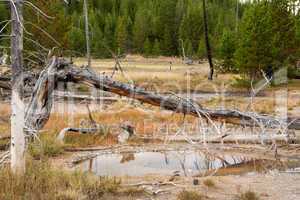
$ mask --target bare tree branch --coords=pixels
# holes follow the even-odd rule
[[[24,1],[24,3],[30,6],[39,13],[43,15],[41,16],[43,16],[48,19],[56,19],[53,17],[49,16],[36,6],[32,3],[28,1]]]
[[[57,44],[55,45],[62,46],[55,38],[54,38],[46,31],[37,25],[31,22],[25,22],[25,24],[29,24],[37,29],[41,31],[49,38],[55,43]]]

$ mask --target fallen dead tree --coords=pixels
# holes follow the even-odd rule
[[[62,58],[53,57],[49,62],[45,70],[42,71],[34,87],[31,99],[26,112],[26,127],[29,132],[35,133],[43,127],[49,118],[53,101],[53,92],[55,89],[58,82],[71,82],[84,84],[104,91],[109,92],[130,98],[145,103],[155,106],[158,106],[164,109],[180,113],[191,115],[202,118],[222,121],[223,122],[245,126],[262,126],[272,128],[284,127],[287,129],[295,129],[300,130],[300,120],[290,118],[288,119],[277,119],[271,116],[265,115],[260,115],[256,113],[247,113],[234,110],[211,110],[204,108],[200,105],[189,99],[183,99],[171,94],[167,96],[162,95],[144,90],[145,89],[134,87],[136,86],[116,81],[109,77],[104,75],[100,75],[96,73],[90,68],[80,68],[72,64],[68,61]]]
[[[88,95],[80,95],[69,93],[59,92],[55,92],[54,95],[56,99],[72,100],[77,101],[92,101],[105,102],[110,103],[119,101],[119,99],[115,97],[104,97],[106,96],[96,97]]]
[[[221,136],[217,135],[208,135],[204,138],[200,136],[189,136],[189,139],[194,142],[203,143],[226,143],[235,144],[233,143],[242,144],[246,143],[259,144],[270,144],[274,141],[281,143],[290,143],[297,142],[295,137],[294,135],[282,134],[248,134],[249,135],[243,134],[236,134],[232,135],[226,134]],[[182,142],[186,141],[186,137],[182,136],[177,136],[173,138],[172,137],[168,140],[170,141],[177,142]],[[164,138],[156,138],[154,139],[159,139],[164,140]]]
[[[160,107],[164,109],[174,111],[174,112],[192,115],[196,117],[208,117],[215,120],[220,120],[229,123],[247,126],[258,126],[258,124],[262,124],[267,127],[275,128],[287,124],[289,129],[295,129],[300,130],[300,120],[290,118],[285,120],[283,119],[277,119],[271,116],[265,115],[261,115],[254,113],[245,113],[233,110],[211,110],[203,108],[202,106],[189,99],[182,99],[177,97],[172,94],[168,96],[161,95],[156,93],[150,92],[132,85],[122,83],[114,80],[106,76],[100,75],[88,68],[81,69],[69,64],[65,64],[65,70],[58,72],[58,80],[85,84],[99,89],[104,91],[109,92],[137,100],[141,102]],[[65,62],[64,60],[59,62]]]

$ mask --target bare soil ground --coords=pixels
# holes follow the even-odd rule
[[[267,174],[250,174],[242,176],[223,176],[204,178],[198,178],[200,185],[193,185],[193,179],[189,178],[180,178],[175,182],[177,186],[167,186],[161,187],[161,191],[166,191],[157,195],[144,194],[121,196],[106,195],[103,199],[133,200],[177,200],[178,193],[185,190],[188,191],[194,191],[205,197],[201,199],[216,200],[238,200],[240,195],[248,191],[254,191],[260,200],[294,200],[299,199],[300,194],[299,192],[300,188],[299,184],[300,178],[300,174],[289,174],[283,173],[271,172]],[[216,185],[213,187],[208,187],[203,182],[208,179]],[[154,187],[148,186],[149,189]]]

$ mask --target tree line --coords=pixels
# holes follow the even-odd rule
[[[149,56],[165,55],[166,56],[176,56],[181,55],[182,39],[188,56],[193,57],[205,57],[205,46],[203,24],[203,15],[202,0],[88,0],[89,4],[89,22],[92,51],[93,56],[101,58],[112,56],[107,49],[117,52],[126,53],[137,53]],[[28,8],[25,8],[24,18],[38,25],[49,32],[56,40],[62,43],[64,48],[76,51],[84,55],[85,51],[85,41],[83,7],[83,1],[69,0],[69,4],[65,4],[63,0],[32,0],[32,2],[38,6],[49,15],[55,17],[54,24],[44,19]],[[208,0],[207,5],[210,37],[213,48],[217,52],[225,26],[229,29],[234,29],[236,22],[236,0]],[[53,47],[53,42],[37,29],[28,24],[26,28],[32,32],[36,40],[45,47]],[[7,9],[5,4],[0,4],[0,20],[7,19]],[[245,4],[240,4],[239,17],[243,16],[242,15]]]
[[[122,54],[136,53],[146,56],[181,56],[183,46],[187,56],[195,58],[204,58],[206,54],[204,33],[203,10],[202,0],[88,0],[89,4],[88,12],[91,43],[91,55],[96,58],[107,58],[112,56],[111,52]],[[218,60],[222,61],[223,70],[238,72],[254,77],[261,76],[260,71],[265,69],[270,65],[275,68],[294,64],[298,58],[299,50],[300,24],[297,0],[259,0],[249,1],[227,0],[206,0],[209,37],[211,45],[213,57]],[[38,7],[50,16],[55,16],[54,20],[45,19],[28,7],[25,8],[24,18],[32,23],[26,23],[25,26],[34,36],[24,34],[28,38],[33,37],[40,44],[48,49],[59,45],[33,24],[47,31],[60,45],[60,49],[71,50],[76,56],[83,56],[86,52],[83,9],[83,1],[69,0],[68,5],[61,0],[32,0]],[[44,51],[40,46],[25,37],[25,49]],[[2,3],[0,7],[0,20],[2,21],[8,18],[8,6]],[[0,46],[6,46],[9,41],[4,37],[0,37]]]

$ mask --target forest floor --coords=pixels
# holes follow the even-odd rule
[[[75,170],[69,166],[77,158],[104,152],[121,154],[130,152],[138,156],[138,152],[188,151],[194,152],[194,148],[200,151],[217,154],[239,154],[259,160],[281,161],[285,163],[291,160],[296,160],[297,168],[300,161],[300,146],[296,144],[292,145],[279,144],[276,152],[267,145],[253,144],[213,144],[208,147],[201,144],[191,144],[186,141],[175,142],[150,138],[166,138],[166,134],[175,135],[182,129],[185,122],[190,125],[184,129],[192,138],[197,129],[198,119],[192,117],[161,110],[155,107],[142,104],[113,95],[100,93],[83,86],[77,86],[72,89],[72,94],[96,96],[100,95],[111,98],[109,102],[89,101],[89,107],[93,119],[103,127],[99,134],[85,135],[74,133],[67,134],[63,145],[55,143],[53,139],[64,127],[84,127],[89,126],[89,112],[86,106],[86,101],[73,100],[66,102],[60,100],[56,102],[50,119],[42,132],[42,141],[48,148],[42,152],[48,152],[54,167]],[[146,59],[139,56],[128,56],[121,64],[124,74],[119,71],[115,73],[114,78],[123,82],[133,83],[148,90],[168,95],[173,94],[183,97],[188,97],[211,109],[224,108],[245,111],[249,110],[249,104],[251,100],[248,89],[240,86],[237,80],[240,76],[233,74],[218,74],[214,81],[207,81],[207,75],[209,70],[207,62],[196,63],[188,66],[183,64],[181,60],[176,58],[152,58]],[[287,172],[288,168],[275,168],[269,169],[266,165],[267,170],[262,173],[252,169],[246,173],[232,169],[205,177],[185,176],[181,174],[177,176],[170,182],[171,174],[167,175],[121,176],[122,184],[145,183],[153,184],[140,184],[139,188],[141,188],[147,192],[122,196],[108,195],[102,199],[178,199],[178,193],[184,190],[195,191],[203,196],[203,199],[242,199],[239,195],[249,190],[254,192],[262,199],[277,199],[292,200],[300,197],[300,173],[294,172]],[[300,80],[289,80],[288,85],[267,87],[253,99],[251,108],[254,112],[280,116],[286,114],[293,117],[300,117]],[[0,102],[0,137],[9,136],[9,125],[10,107],[9,102]],[[115,63],[113,59],[94,59],[92,63],[93,69],[101,73],[111,76]],[[144,139],[130,139],[127,144],[118,144],[117,136],[121,133],[123,124],[131,124],[135,129],[135,133]],[[84,65],[86,60],[79,58],[74,60],[77,65]],[[252,130],[239,128],[233,129],[238,132],[251,132]],[[29,152],[38,158],[38,153],[32,147]],[[2,146],[10,142],[8,140],[0,141],[0,152]],[[300,141],[300,131],[295,131],[296,136]],[[132,162],[136,158],[129,157],[128,163]],[[86,160],[82,169],[86,171]],[[159,186],[158,182],[169,184]],[[92,164],[93,168],[97,168],[97,164]],[[193,184],[196,178],[199,184]],[[92,169],[92,173],[98,170]]]

